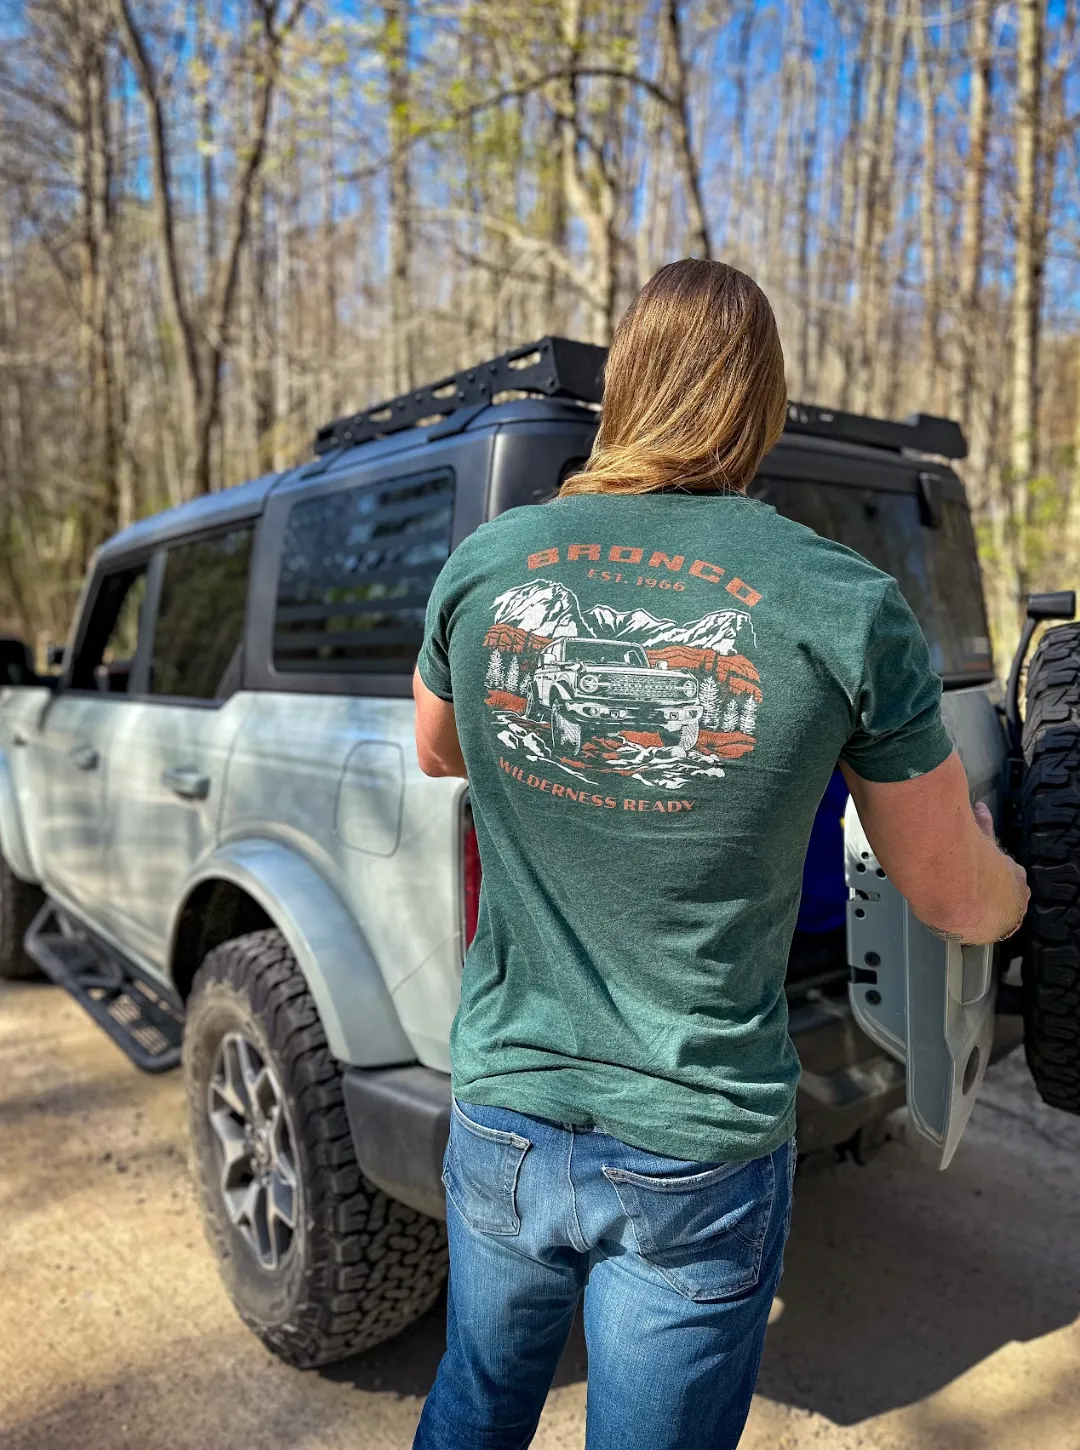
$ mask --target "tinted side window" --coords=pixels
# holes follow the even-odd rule
[[[361,485],[299,501],[292,507],[287,520],[277,598],[274,639],[274,667],[279,671],[411,672],[422,641],[425,610],[431,588],[450,551],[454,488],[453,472],[444,470]]]
[[[240,683],[249,566],[254,529],[249,525],[209,538],[175,546],[167,552],[162,592],[154,636],[149,685],[150,694],[205,700],[222,699],[233,693]]]
[[[933,529],[922,524],[916,495],[840,485],[758,478],[750,491],[776,507],[778,511],[851,548],[896,579],[929,643],[934,670],[947,677],[987,678],[992,675],[992,663],[975,540],[968,511],[961,502],[947,499],[943,501],[941,526]]]
[[[134,568],[116,572],[103,579],[89,617],[83,641],[73,665],[72,688],[85,690],[94,689],[109,693],[126,694],[144,620],[143,614],[147,584],[147,567],[145,563]]]

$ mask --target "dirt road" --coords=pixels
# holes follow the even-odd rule
[[[139,1075],[61,992],[38,984],[0,990],[0,1446],[13,1450],[406,1450],[442,1349],[440,1311],[377,1352],[323,1374],[293,1372],[270,1357],[233,1316],[204,1245],[186,1172],[180,1082]],[[851,1164],[800,1178],[786,1275],[744,1450],[1034,1450],[1080,1450],[1080,1121],[1040,1107],[1016,1054],[995,1067],[974,1125],[947,1175],[931,1172],[901,1139],[863,1168]],[[578,1334],[568,1348],[536,1442],[540,1450],[582,1446],[585,1354]]]

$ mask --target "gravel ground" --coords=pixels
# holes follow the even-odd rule
[[[63,993],[42,984],[0,988],[0,1446],[14,1450],[406,1450],[442,1349],[442,1306],[392,1344],[326,1373],[298,1373],[276,1362],[235,1319],[204,1246],[186,1168],[181,1092],[177,1074],[159,1080],[139,1075]],[[800,1175],[788,1262],[743,1450],[855,1450],[1080,1450],[1080,1122],[1039,1105],[1018,1053],[993,1068],[980,1108],[951,1170],[941,1176],[925,1165],[903,1129],[867,1167],[850,1164]],[[585,1352],[579,1332],[568,1347],[535,1444],[542,1450],[583,1444]]]

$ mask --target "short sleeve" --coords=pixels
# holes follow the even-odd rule
[[[841,759],[864,779],[876,782],[893,782],[916,778],[939,766],[954,748],[940,716],[941,681],[932,668],[928,646],[916,619],[894,581],[890,579],[868,635],[862,679],[855,705],[855,727],[841,753]]]
[[[449,616],[448,597],[450,592],[451,572],[454,556],[450,556],[437,577],[426,607],[424,638],[418,657],[417,666],[423,683],[436,695],[449,703],[453,697],[449,659]]]

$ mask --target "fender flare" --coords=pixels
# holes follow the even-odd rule
[[[7,752],[0,749],[0,846],[3,856],[13,873],[23,881],[36,884],[39,879],[30,854],[13,781]]]
[[[266,838],[251,838],[220,845],[189,877],[170,925],[168,958],[171,976],[181,917],[193,891],[208,880],[226,881],[246,892],[263,909],[288,942],[312,994],[332,1053],[337,1060],[362,1068],[414,1062],[416,1054],[400,1024],[384,980],[362,932],[340,896],[307,859],[285,844]]]

